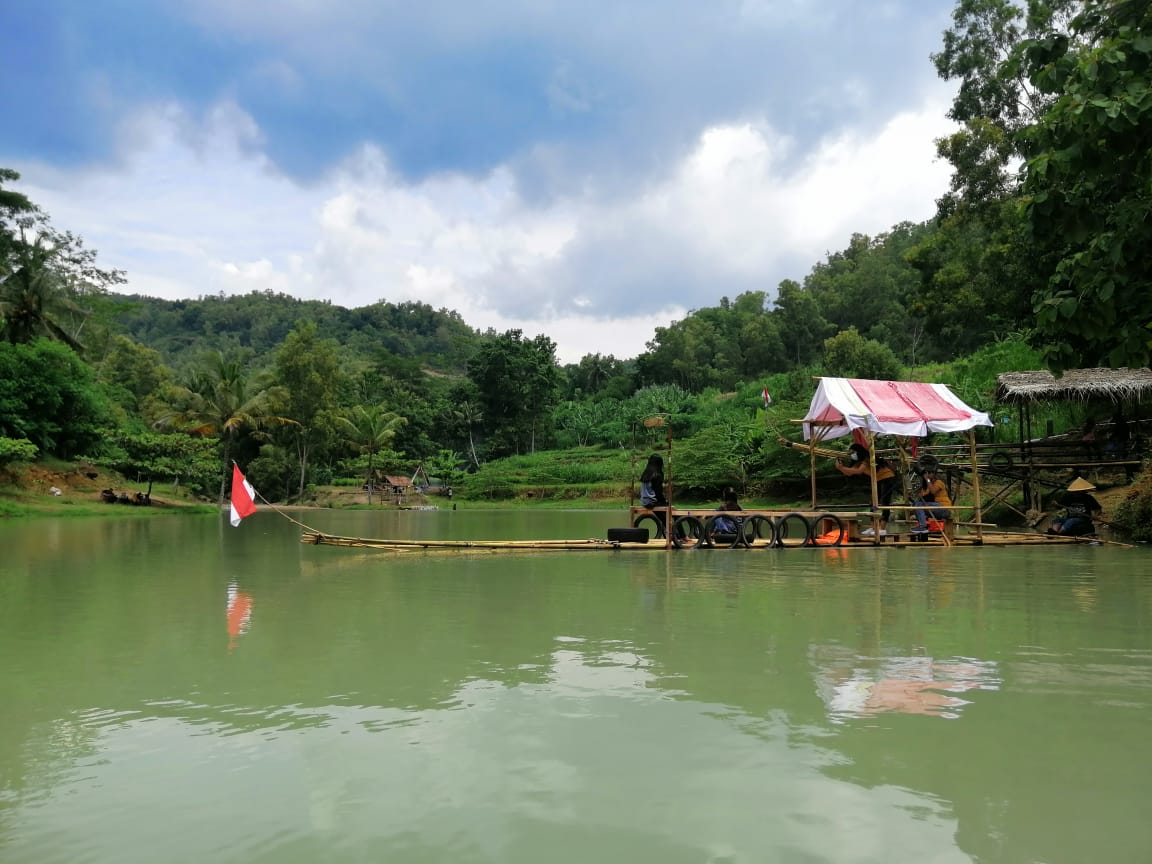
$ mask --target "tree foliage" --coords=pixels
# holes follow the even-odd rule
[[[406,423],[406,419],[388,410],[383,405],[357,406],[349,413],[338,418],[346,441],[360,453],[367,456],[365,481],[369,492],[367,503],[371,504],[374,479],[375,459],[380,453],[388,448],[396,437],[398,430]]]
[[[311,457],[315,449],[329,445],[335,437],[337,407],[336,398],[340,388],[340,371],[337,359],[337,346],[333,340],[322,340],[317,337],[317,327],[313,321],[300,324],[289,334],[276,354],[275,375],[286,399],[279,412],[294,422],[281,426],[283,433],[292,441],[298,470],[297,497],[303,497]]]
[[[950,115],[962,128],[939,143],[940,154],[953,163],[952,190],[940,203],[940,233],[913,253],[912,258],[923,273],[925,306],[951,309],[948,318],[931,321],[946,336],[950,319],[954,336],[968,351],[1000,332],[1035,324],[1034,339],[1053,368],[1100,365],[1145,365],[1150,355],[1148,326],[1152,323],[1152,273],[1143,252],[1151,238],[1149,128],[1152,123],[1152,92],[1149,88],[1149,4],[1142,0],[1031,0],[1021,5],[1011,0],[958,0],[942,51],[933,58],[941,77],[960,81]],[[963,320],[982,321],[973,340],[964,340]]]
[[[16,439],[0,436],[0,467],[16,462],[30,462],[34,460],[39,452],[39,448],[26,438]]]
[[[107,398],[96,383],[92,369],[64,344],[41,339],[25,344],[0,343],[0,436],[31,441],[41,452],[66,458],[99,453],[104,429],[111,423],[111,414]]]
[[[545,335],[526,340],[520,330],[509,330],[502,334],[489,333],[468,363],[468,375],[476,391],[489,436],[488,445],[490,452],[496,455],[533,452],[538,443],[545,443],[553,431],[549,419],[559,396],[560,375],[555,356],[555,344]]]
[[[1088,3],[1066,33],[1056,32],[1028,42],[1033,82],[1052,99],[1039,121],[1022,136],[1027,157],[1024,185],[1026,219],[1038,246],[1054,260],[1054,270],[1034,299],[1038,328],[1054,366],[1066,368],[1079,365],[1142,366],[1149,362],[1152,309],[1152,181],[1152,9],[1147,2],[1100,2]]]
[[[825,341],[824,346],[823,367],[826,374],[839,377],[850,377],[883,380],[900,380],[903,370],[899,360],[888,346],[874,339],[865,339],[854,327],[848,329]]]
[[[108,454],[98,461],[127,476],[150,482],[157,480],[182,483],[200,494],[208,494],[217,476],[218,464],[215,443],[209,439],[192,437],[182,434],[159,434],[152,432],[130,433],[122,432],[110,436]]]
[[[134,414],[146,417],[152,412],[150,402],[159,398],[164,388],[172,383],[172,371],[162,362],[157,351],[139,344],[125,336],[118,334],[109,339],[109,348],[96,367],[99,379],[113,391],[124,408]]]
[[[778,369],[788,363],[783,328],[789,326],[785,312],[768,308],[767,294],[762,291],[751,291],[738,295],[734,301],[722,296],[718,306],[694,310],[684,319],[656,329],[654,337],[636,361],[637,383],[642,386],[653,384],[674,384],[689,392],[696,393],[708,388],[731,390],[739,383],[770,369]]]
[[[198,436],[217,439],[221,446],[222,467],[218,503],[223,504],[230,472],[230,461],[242,436],[265,431],[270,427],[295,422],[275,411],[287,401],[285,392],[275,385],[255,380],[240,356],[211,352],[203,358],[200,366],[192,372],[185,385],[174,389],[170,397],[170,407],[157,423],[162,427],[176,429]]]
[[[106,293],[108,287],[125,282],[123,272],[97,267],[96,252],[85,247],[82,239],[70,232],[57,230],[44,212],[23,195],[3,188],[3,183],[18,181],[20,174],[9,169],[0,169],[0,336],[9,342],[26,343],[40,336],[64,342],[77,351],[81,350],[80,335],[88,314],[85,302]]]

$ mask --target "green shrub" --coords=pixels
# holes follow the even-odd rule
[[[29,462],[35,460],[39,450],[32,442],[25,438],[15,439],[0,436],[0,467],[14,462]]]
[[[1136,477],[1128,494],[1115,513],[1113,521],[1116,527],[1133,540],[1152,543],[1152,465],[1146,462],[1140,473]]]

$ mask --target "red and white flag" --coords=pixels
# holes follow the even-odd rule
[[[762,395],[764,403],[764,407],[767,408],[772,404],[772,400],[768,389],[765,384],[762,391]]]
[[[256,512],[255,497],[256,492],[241,472],[238,465],[234,464],[231,492],[231,512],[230,519],[232,526],[238,527],[242,519]]]

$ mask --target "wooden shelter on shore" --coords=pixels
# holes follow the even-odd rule
[[[1072,476],[1122,471],[1129,478],[1135,474],[1149,453],[1149,442],[1152,438],[1152,418],[1146,417],[1144,403],[1152,394],[1152,370],[1145,368],[1093,368],[1068,370],[1057,376],[1047,370],[1008,372],[997,377],[996,403],[1015,407],[1018,417],[1018,443],[998,446],[988,455],[988,469],[1002,481],[1004,497],[1019,484],[1030,521],[1045,510],[1044,493],[1062,488]],[[1037,434],[1033,426],[1055,407],[1077,403],[1109,415],[1108,420],[1091,420],[1081,428],[1055,435],[1050,419],[1046,421],[1043,434]]]

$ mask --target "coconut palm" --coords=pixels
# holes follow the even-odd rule
[[[237,358],[215,352],[206,358],[204,365],[194,370],[186,386],[177,389],[171,400],[171,408],[156,424],[180,429],[195,435],[220,438],[224,462],[218,502],[223,505],[233,445],[242,433],[260,430],[271,425],[289,424],[295,422],[276,413],[275,406],[284,404],[286,395],[281,387],[263,387],[250,381],[243,363]]]
[[[347,441],[360,452],[368,455],[368,464],[366,481],[368,492],[368,504],[372,504],[373,478],[373,466],[375,454],[389,445],[394,439],[400,427],[407,423],[407,419],[387,410],[382,406],[357,406],[351,413],[339,418]]]
[[[483,415],[479,408],[467,401],[463,401],[456,410],[456,414],[467,427],[469,444],[473,462],[478,469],[479,463],[476,452],[473,435],[473,426],[479,423],[483,420]]]
[[[54,252],[38,239],[35,243],[19,245],[14,249],[10,259],[3,265],[7,272],[0,272],[0,336],[12,343],[27,343],[40,336],[63,342],[78,352],[83,351],[83,345],[59,323],[65,315],[86,315],[84,311],[67,296],[63,278],[54,265]]]

